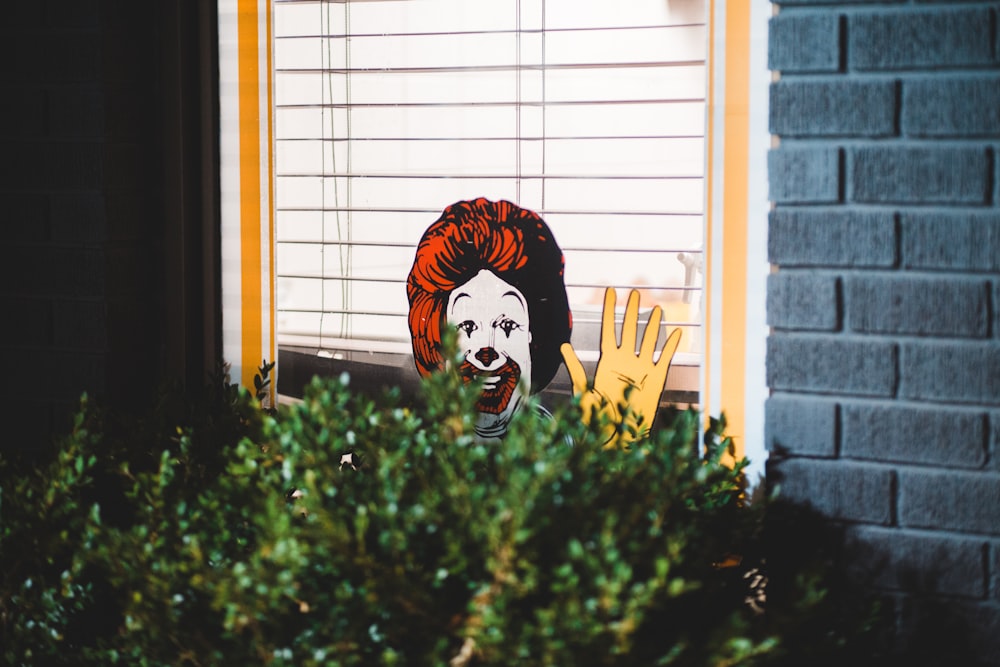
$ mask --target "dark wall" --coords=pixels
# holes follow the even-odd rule
[[[770,67],[781,75],[770,89],[770,128],[781,144],[770,153],[770,261],[778,267],[768,284],[768,381],[773,393],[767,404],[766,437],[771,452],[769,480],[781,482],[784,497],[810,504],[830,518],[846,525],[878,573],[877,584],[893,601],[901,640],[915,647],[932,638],[948,646],[950,664],[1000,664],[1000,379],[1000,214],[997,177],[1000,142],[1000,64],[997,2],[825,2],[785,1],[770,25]]]
[[[158,384],[169,379],[196,380],[204,370],[205,358],[216,355],[214,300],[214,139],[212,37],[214,9],[207,3],[36,0],[12,4],[6,11],[6,35],[0,42],[0,78],[5,96],[0,111],[0,210],[5,250],[0,266],[0,340],[3,350],[0,399],[11,418],[0,449],[42,447],[54,432],[64,431],[71,410],[84,390],[117,407],[135,407],[146,403]]]

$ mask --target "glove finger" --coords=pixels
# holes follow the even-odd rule
[[[571,344],[567,342],[561,345],[560,350],[570,378],[574,396],[578,396],[587,390],[587,379],[585,370],[582,363],[579,360]]]

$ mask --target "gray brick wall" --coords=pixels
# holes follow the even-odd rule
[[[769,258],[775,268],[768,282],[767,379],[772,392],[766,407],[765,439],[770,450],[769,477],[785,498],[808,504],[833,520],[847,523],[860,552],[880,564],[877,584],[895,598],[900,642],[920,643],[925,633],[927,609],[943,609],[964,628],[974,663],[1000,664],[1000,641],[995,630],[1000,613],[1000,183],[1000,50],[997,32],[1000,3],[969,0],[870,1],[789,0],[770,21],[768,61],[776,75],[770,90],[769,124],[776,141],[769,158]]]

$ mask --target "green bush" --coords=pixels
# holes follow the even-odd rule
[[[420,402],[409,404],[393,393],[373,399],[352,392],[347,377],[313,381],[301,403],[275,411],[260,410],[256,398],[221,381],[194,405],[167,397],[142,420],[114,419],[84,403],[54,462],[29,472],[9,463],[0,468],[0,647],[4,664],[269,665],[704,665],[777,664],[807,653],[833,655],[857,619],[830,615],[821,575],[796,571],[778,609],[761,613],[756,600],[765,502],[745,503],[741,463],[731,470],[718,461],[730,444],[717,421],[703,435],[701,415],[687,411],[629,451],[604,451],[571,406],[550,417],[522,409],[501,446],[475,442],[472,419],[475,391],[450,372],[426,380]]]

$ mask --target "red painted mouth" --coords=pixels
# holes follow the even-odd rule
[[[486,382],[476,406],[478,411],[489,414],[500,414],[507,408],[520,380],[521,371],[519,365],[509,357],[502,366],[495,370],[485,371],[476,367],[466,359],[458,370],[467,384],[478,378]]]

